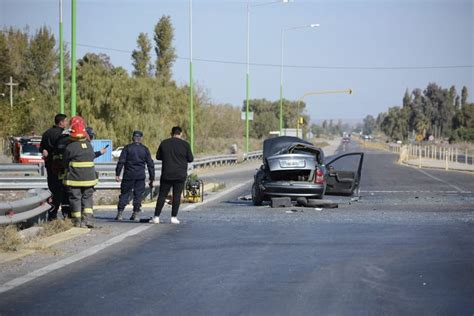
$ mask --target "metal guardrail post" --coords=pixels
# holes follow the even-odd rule
[[[445,151],[445,169],[446,171],[449,170],[448,161],[448,156]]]

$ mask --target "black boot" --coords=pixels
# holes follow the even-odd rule
[[[130,218],[131,221],[139,222],[140,221],[139,212],[140,211],[134,211],[132,214],[132,216]]]
[[[48,215],[48,221],[52,221],[57,219],[57,211],[51,211],[53,212],[49,212]]]
[[[72,222],[74,227],[81,227],[81,219],[79,218],[72,218]]]
[[[88,228],[95,228],[94,222],[93,219],[93,215],[91,214],[84,214],[82,218],[82,220],[81,227]]]
[[[115,216],[115,220],[120,221],[124,220],[123,219],[123,210],[119,210],[116,217]]]

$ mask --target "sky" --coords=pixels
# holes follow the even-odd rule
[[[290,3],[276,3],[259,6],[254,5],[272,0],[250,1],[250,98],[264,98],[278,101],[280,92],[281,34],[283,28],[320,23],[319,27],[284,31],[283,60],[283,92],[285,99],[296,100],[309,92],[352,89],[354,94],[331,94],[310,96],[304,99],[307,105],[307,112],[313,121],[324,119],[360,119],[369,114],[375,116],[391,107],[401,105],[405,89],[425,88],[430,81],[446,88],[454,85],[459,93],[463,86],[467,86],[471,94],[469,100],[474,101],[474,0],[295,0]],[[187,84],[189,80],[189,1],[175,0],[77,0],[77,58],[88,52],[109,54],[112,64],[132,70],[131,52],[137,47],[136,40],[140,32],[146,32],[152,41],[154,26],[163,15],[170,15],[175,31],[174,44],[178,58],[173,67],[173,78],[179,84]],[[206,91],[213,102],[241,106],[246,96],[247,1],[213,0],[193,0],[193,73],[195,84]],[[45,24],[59,37],[59,0],[0,0],[0,27],[29,27],[32,32]],[[64,25],[65,41],[70,42],[71,1],[64,0]]]

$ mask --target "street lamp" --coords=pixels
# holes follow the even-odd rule
[[[59,66],[60,70],[60,81],[59,85],[60,97],[60,113],[64,114],[65,112],[64,101],[64,54],[63,33],[63,0],[59,0],[59,30],[60,62]]]
[[[249,79],[250,81],[249,73],[249,69],[250,59],[249,55],[250,49],[250,8],[263,6],[275,4],[280,3],[287,3],[294,2],[291,0],[282,0],[267,2],[262,3],[250,4],[250,0],[247,0],[247,60],[246,83],[246,105],[245,118],[246,126],[245,130],[246,136],[246,152],[249,152]]]
[[[192,0],[190,0],[189,3],[189,42],[190,56],[189,73],[190,77],[189,94],[190,94],[189,99],[189,105],[190,127],[190,144],[191,150],[194,154],[194,117],[193,94],[193,67],[192,63],[193,59],[192,44],[192,39],[193,35],[192,30]]]
[[[321,25],[317,23],[313,23],[311,24],[298,26],[285,28],[282,28],[281,33],[281,55],[280,76],[280,95],[279,124],[280,136],[283,130],[283,62],[284,40],[284,32],[286,31],[299,29],[320,27],[319,26]]]
[[[350,89],[345,89],[347,90],[327,90],[311,92],[305,93],[303,96],[298,99],[297,104],[297,113],[296,117],[297,121],[296,128],[296,135],[298,138],[299,130],[299,110],[300,102],[302,102],[305,97],[313,95],[330,94],[336,94],[343,93],[352,94],[354,90]]]

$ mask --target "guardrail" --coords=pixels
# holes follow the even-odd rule
[[[32,190],[31,196],[24,199],[8,202],[0,202],[0,225],[9,224],[14,224],[27,221],[31,221],[36,218],[38,222],[46,219],[46,213],[51,209],[51,205],[47,202],[51,195],[49,191],[45,190]]]
[[[0,164],[0,172],[7,169],[8,173],[19,173],[36,171],[38,175],[32,176],[12,175],[0,177],[0,190],[16,190],[39,189],[44,189],[48,187],[44,170],[38,173],[39,167],[45,168],[44,166],[32,165],[6,164]],[[121,184],[115,181],[115,174],[116,162],[112,163],[96,163],[96,170],[99,174],[99,182],[95,189],[119,189]],[[189,164],[189,171],[194,169],[212,167],[222,165],[236,164],[239,160],[237,155],[220,155],[206,157],[196,158],[193,163]],[[243,158],[244,161],[255,159],[260,159],[262,156],[262,151],[248,152]],[[155,177],[158,179],[161,173],[161,161],[155,161]]]
[[[5,173],[17,173],[30,174],[45,175],[45,171],[44,164],[25,164],[5,163],[0,163],[0,173],[4,174]]]
[[[35,189],[30,193],[34,195],[24,199],[8,202],[0,202],[0,225],[13,224],[35,220],[38,222],[42,220],[46,220],[46,213],[51,209],[51,205],[47,202],[51,195],[47,189],[47,180],[43,165],[0,164],[0,172],[15,173],[36,173],[38,176],[13,176],[0,178],[0,190],[24,190]],[[238,155],[221,155],[215,156],[198,158],[191,164],[189,164],[189,170],[200,168],[210,167],[219,165],[234,164],[238,162]],[[99,177],[99,182],[96,189],[116,189],[120,188],[120,183],[116,182],[114,176],[107,175]],[[116,163],[96,163],[96,170],[101,174],[105,174],[115,172]],[[247,153],[243,158],[245,160],[258,159],[262,157],[261,151]],[[156,161],[154,165],[157,179],[161,172],[161,162]]]

